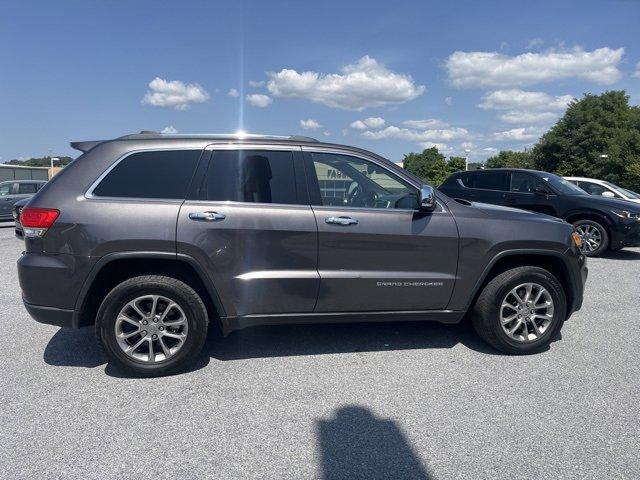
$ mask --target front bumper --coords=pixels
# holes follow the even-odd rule
[[[611,247],[616,248],[633,247],[640,246],[640,221],[636,219],[626,219],[617,222],[616,229],[612,232]]]

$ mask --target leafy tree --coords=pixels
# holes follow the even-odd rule
[[[450,157],[449,158],[448,165],[450,173],[453,173],[459,171],[465,170],[466,162],[464,157],[452,156]]]
[[[5,162],[7,164],[23,166],[48,167],[52,166],[51,165],[51,157],[34,157],[24,160],[13,159]],[[54,161],[54,166],[65,166],[70,163],[73,159],[72,157],[64,156],[59,156],[57,161]]]
[[[469,162],[468,165],[468,170],[475,170],[484,168],[485,166],[484,162]]]
[[[572,102],[563,117],[548,132],[544,134],[532,151],[536,168],[564,175],[572,175],[596,178],[610,181],[635,190],[640,189],[640,106],[629,106],[629,96],[623,91],[609,91],[600,95],[586,94],[581,100]]]
[[[491,157],[486,160],[485,165],[488,168],[534,168],[534,164],[531,152],[526,150],[521,152],[508,150],[503,150],[496,155]]]
[[[427,182],[435,186],[439,185],[450,175],[449,165],[446,160],[444,155],[440,154],[436,146],[423,150],[423,153],[413,153],[405,154],[403,161],[404,168],[415,175],[423,179]]]

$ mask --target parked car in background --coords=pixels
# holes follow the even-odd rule
[[[46,182],[41,180],[11,180],[0,183],[0,221],[10,220],[13,219],[13,208],[16,201],[33,196]]]
[[[30,197],[26,198],[17,201],[14,205],[13,212],[13,216],[15,223],[15,237],[22,239],[24,236],[23,228],[20,221],[20,217],[23,207],[30,201]]]
[[[640,194],[616,185],[606,181],[595,179],[580,177],[563,177],[567,180],[584,190],[591,195],[600,196],[608,198],[616,198],[625,200],[640,204]]]
[[[170,135],[143,133],[106,141],[73,142],[72,146],[84,152],[23,209],[21,219],[25,234],[25,252],[17,263],[25,307],[36,321],[74,328],[93,324],[110,361],[135,374],[154,376],[174,372],[192,363],[202,348],[210,323],[217,322],[225,333],[255,325],[273,324],[419,320],[458,323],[470,312],[478,335],[501,351],[513,354],[533,353],[547,347],[569,316],[581,306],[587,271],[584,255],[579,250],[580,239],[571,226],[555,218],[448,198],[391,162],[366,150],[299,137],[204,135]]]
[[[616,250],[628,246],[640,246],[640,206],[620,199],[592,196],[574,184],[554,174],[534,170],[516,169],[489,169],[483,170],[457,172],[450,176],[440,188],[447,195],[472,201],[508,206],[546,214],[561,218],[574,225],[576,232],[581,236],[583,253],[588,256],[599,256],[609,249]]]

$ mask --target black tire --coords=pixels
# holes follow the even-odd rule
[[[113,288],[103,301],[98,311],[96,322],[96,334],[109,360],[125,372],[137,376],[152,377],[168,375],[181,371],[194,362],[200,353],[206,340],[208,324],[207,310],[199,295],[189,286],[183,282],[171,277],[151,275],[130,278]],[[185,314],[188,328],[188,333],[184,343],[174,355],[154,363],[150,363],[135,359],[124,353],[116,338],[116,320],[122,308],[129,302],[142,295],[162,295],[177,303]]]
[[[596,257],[606,252],[609,246],[609,235],[606,228],[601,224],[595,221],[586,219],[584,220],[580,220],[573,222],[573,225],[576,229],[580,226],[591,226],[597,229],[601,236],[601,240],[600,245],[595,250],[587,251],[584,247],[581,249],[583,254],[588,257]]]
[[[561,329],[566,317],[567,302],[563,288],[555,277],[548,271],[538,267],[530,266],[524,266],[508,270],[496,276],[485,286],[474,306],[472,317],[473,326],[479,336],[489,344],[501,352],[509,354],[526,354],[535,353],[545,350]],[[526,343],[520,342],[510,338],[501,326],[500,313],[500,306],[509,292],[519,285],[528,282],[535,283],[542,286],[549,292],[554,303],[554,310],[553,317],[548,327],[540,337],[533,341]]]

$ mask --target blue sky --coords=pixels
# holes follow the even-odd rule
[[[314,2],[284,1],[193,2],[133,1],[75,1],[35,2],[0,1],[0,161],[49,154],[73,154],[68,141],[112,137],[145,129],[162,130],[171,127],[181,133],[244,131],[274,134],[302,134],[367,148],[397,161],[405,154],[435,144],[448,155],[461,154],[468,148],[472,160],[484,159],[496,150],[529,146],[559,117],[571,97],[613,89],[626,89],[635,105],[640,103],[640,1],[521,2],[331,1]]]

